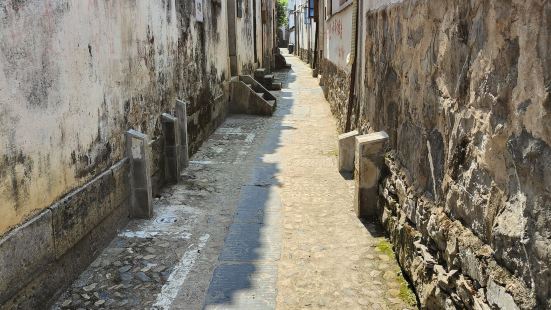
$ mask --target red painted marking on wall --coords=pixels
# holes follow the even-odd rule
[[[44,7],[43,16],[44,20],[43,21],[46,32],[50,34],[53,33],[55,27],[55,23],[54,18],[55,20],[54,11],[52,5],[51,0],[45,0]]]
[[[344,48],[341,46],[342,47],[338,47],[337,52],[339,58],[344,58],[348,55],[347,54]]]
[[[343,31],[343,26],[342,22],[339,18],[335,18],[331,20],[327,28],[327,31],[329,35],[335,35],[342,39]]]

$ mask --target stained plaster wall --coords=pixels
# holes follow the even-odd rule
[[[351,67],[349,61],[349,56],[351,52],[353,29],[352,30],[353,7],[348,2],[341,6],[335,1],[331,4],[326,0],[325,3],[325,9],[328,17],[323,26],[324,31],[323,36],[323,57],[321,61],[321,71],[325,97],[330,103],[333,114],[338,115],[346,115],[348,107]],[[337,119],[340,128],[345,128],[346,118],[338,118]]]
[[[255,20],[253,16],[253,0],[243,0],[242,5],[242,17],[236,17],[236,40],[237,48],[238,70],[238,74],[244,74],[251,75],[256,67],[254,57],[254,41],[253,24]]]
[[[305,14],[308,10],[308,1],[297,1],[297,24],[296,26],[298,30],[298,48],[296,51],[297,55],[304,61],[308,63],[312,64],[313,60],[315,44],[316,24],[313,18],[307,18]],[[308,23],[305,21],[308,20]]]
[[[263,37],[264,41],[263,52],[264,54],[262,64],[263,67],[268,69],[271,71],[275,66],[275,59],[274,54],[277,47],[276,38],[277,23],[275,1],[264,1],[264,7],[266,11],[266,18],[263,24]]]
[[[332,14],[325,23],[324,57],[329,61],[341,69],[350,72],[350,67],[347,61],[350,53],[353,33],[352,25],[353,13],[353,6],[349,5]]]
[[[43,0],[9,1],[0,2],[0,213],[0,235],[47,207],[71,190],[84,184],[96,175],[124,157],[124,132],[131,128],[147,133],[153,139],[161,134],[160,113],[173,111],[176,98],[188,100],[190,146],[192,153],[224,117],[227,106],[225,82],[228,78],[227,18],[225,2],[204,1],[204,23],[196,22],[194,2],[185,0],[145,1]],[[252,58],[242,58],[242,67],[248,67]]]

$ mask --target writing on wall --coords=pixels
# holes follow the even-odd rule
[[[351,6],[334,15],[327,21],[325,29],[325,44],[326,58],[334,64],[342,69],[348,69],[347,64],[347,57],[350,52],[351,48],[352,18],[352,8]]]

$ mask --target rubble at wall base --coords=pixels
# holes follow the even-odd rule
[[[308,49],[299,48],[298,51],[298,55],[301,60],[311,65],[313,61],[314,50]]]
[[[344,131],[346,119],[349,95],[350,75],[345,71],[337,66],[327,59],[323,59],[321,63],[322,78],[321,82],[324,86],[324,91],[325,97],[329,102],[332,113],[336,116],[337,126],[340,131]]]
[[[398,261],[415,288],[422,306],[429,309],[454,309],[459,308],[482,309],[492,309],[496,307],[504,309],[532,309],[536,306],[534,293],[523,282],[501,266],[495,259],[491,247],[484,243],[459,221],[451,219],[443,210],[428,198],[417,195],[408,182],[407,173],[390,153],[386,159],[387,176],[380,185],[380,198],[379,205],[380,219],[394,246]]]

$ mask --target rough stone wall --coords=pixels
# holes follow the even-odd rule
[[[337,125],[341,132],[345,127],[348,104],[350,81],[350,74],[345,71],[326,59],[322,59],[321,64],[322,77],[321,82],[324,87],[324,92],[325,98],[329,101],[332,113],[337,116]]]
[[[264,53],[263,66],[271,71],[275,66],[275,60],[274,56],[276,52],[277,47],[276,40],[277,18],[276,19],[275,1],[268,1],[264,3],[266,10],[266,18],[264,27]]]
[[[312,53],[311,50],[305,49],[300,47],[298,55],[301,60],[307,63],[311,63],[311,57],[310,57]]]
[[[205,20],[202,24],[195,21],[195,8],[193,2],[185,0],[133,1],[30,0],[26,1],[3,1],[0,5],[0,210],[3,216],[0,222],[0,235],[51,204],[71,190],[84,184],[124,157],[124,132],[131,128],[147,133],[153,140],[161,134],[160,113],[173,111],[176,98],[188,100],[190,148],[193,153],[223,118],[227,109],[227,18],[225,2],[205,1]]]
[[[353,124],[363,132],[386,130],[390,136],[390,146],[394,153],[387,161],[389,170],[381,190],[385,195],[382,219],[394,241],[400,262],[415,284],[422,304],[430,308],[448,308],[461,307],[485,309],[489,306],[510,309],[551,308],[551,111],[551,2],[534,0],[436,1],[407,1],[367,12],[365,18],[367,31],[364,50],[366,62],[363,69],[364,94],[354,108]],[[334,110],[342,125],[346,119],[346,110],[337,104]]]

